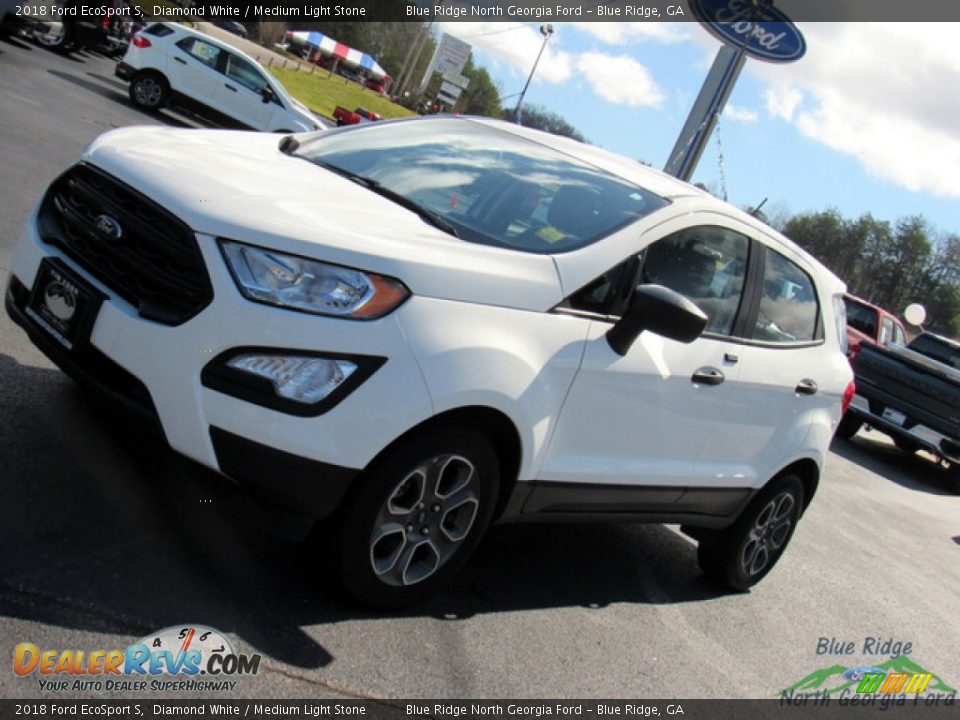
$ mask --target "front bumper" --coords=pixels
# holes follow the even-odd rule
[[[333,510],[354,477],[389,443],[432,414],[432,404],[420,372],[395,319],[391,316],[365,323],[295,313],[250,302],[238,292],[212,236],[196,235],[213,288],[214,300],[196,316],[179,326],[164,325],[141,318],[136,309],[54,247],[43,242],[37,231],[35,209],[16,244],[11,263],[11,278],[5,301],[9,315],[56,365],[158,429],[172,448],[195,461],[266,493],[297,510],[321,517]],[[223,351],[246,346],[334,353],[386,356],[387,361],[332,409],[315,417],[298,417],[258,405],[207,387],[200,382],[203,368]],[[58,257],[83,279],[106,295],[83,352],[72,354],[53,341],[23,312],[44,257]]]

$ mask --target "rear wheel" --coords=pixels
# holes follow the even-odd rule
[[[848,440],[855,436],[862,426],[863,421],[847,412],[842,419],[839,424],[836,432],[836,436],[844,440]]]
[[[952,463],[947,470],[947,486],[949,491],[956,495],[960,495],[960,464]]]
[[[758,494],[733,525],[725,530],[704,535],[698,546],[698,562],[704,573],[713,579],[737,591],[746,591],[766,576],[778,561],[792,537],[803,506],[803,484],[796,475],[785,475],[773,481]]]
[[[167,82],[159,73],[148,72],[136,76],[131,82],[129,89],[129,95],[133,104],[144,110],[157,110],[165,106],[169,90]]]
[[[418,433],[378,461],[360,478],[357,492],[347,500],[341,512],[338,553],[342,580],[347,592],[363,604],[384,608],[400,607],[420,601],[457,572],[469,558],[492,519],[499,483],[499,465],[493,445],[486,437],[473,429],[453,427]]]

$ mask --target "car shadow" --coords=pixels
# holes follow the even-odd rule
[[[27,50],[32,52],[34,50],[33,46],[12,35],[0,35],[0,42],[3,42],[19,49]]]
[[[220,127],[192,113],[178,109],[175,113],[168,109],[151,112],[138,108],[130,102],[124,85],[97,73],[91,72],[86,73],[90,78],[94,78],[99,82],[94,82],[83,77],[70,73],[48,68],[47,72],[61,79],[73,83],[105,98],[134,109],[146,116],[170,126],[182,128],[215,128]]]
[[[849,441],[835,437],[831,445],[831,450],[848,460],[907,489],[939,496],[950,496],[954,494],[948,489],[946,470],[935,461],[933,457],[924,453],[905,453],[875,433],[867,433],[862,430]]]
[[[235,634],[263,654],[299,668],[320,668],[336,659],[301,628],[381,616],[346,602],[328,569],[332,563],[329,533],[319,532],[311,542],[295,543],[279,538],[274,530],[286,518],[222,477],[186,459],[100,403],[55,369],[22,364],[0,353],[0,490],[3,494],[0,517],[0,615],[67,628],[140,637],[164,627],[192,621]],[[726,594],[697,571],[693,542],[665,526],[570,525],[534,524],[494,526],[469,564],[450,586],[420,606],[398,613],[402,617],[429,617],[452,621],[481,614],[570,606],[599,609],[615,603],[670,604],[709,600]]]

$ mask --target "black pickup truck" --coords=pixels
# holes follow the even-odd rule
[[[867,424],[891,437],[899,448],[907,452],[925,449],[949,464],[948,477],[952,492],[960,494],[960,343],[931,333],[922,333],[906,346],[888,345],[883,347],[862,344],[853,361],[857,393],[836,434],[848,440],[863,424]]]

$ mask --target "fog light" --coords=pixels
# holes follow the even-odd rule
[[[278,396],[306,404],[318,403],[326,398],[346,381],[357,368],[356,364],[347,360],[317,357],[245,354],[234,357],[227,362],[228,366],[269,380]]]

